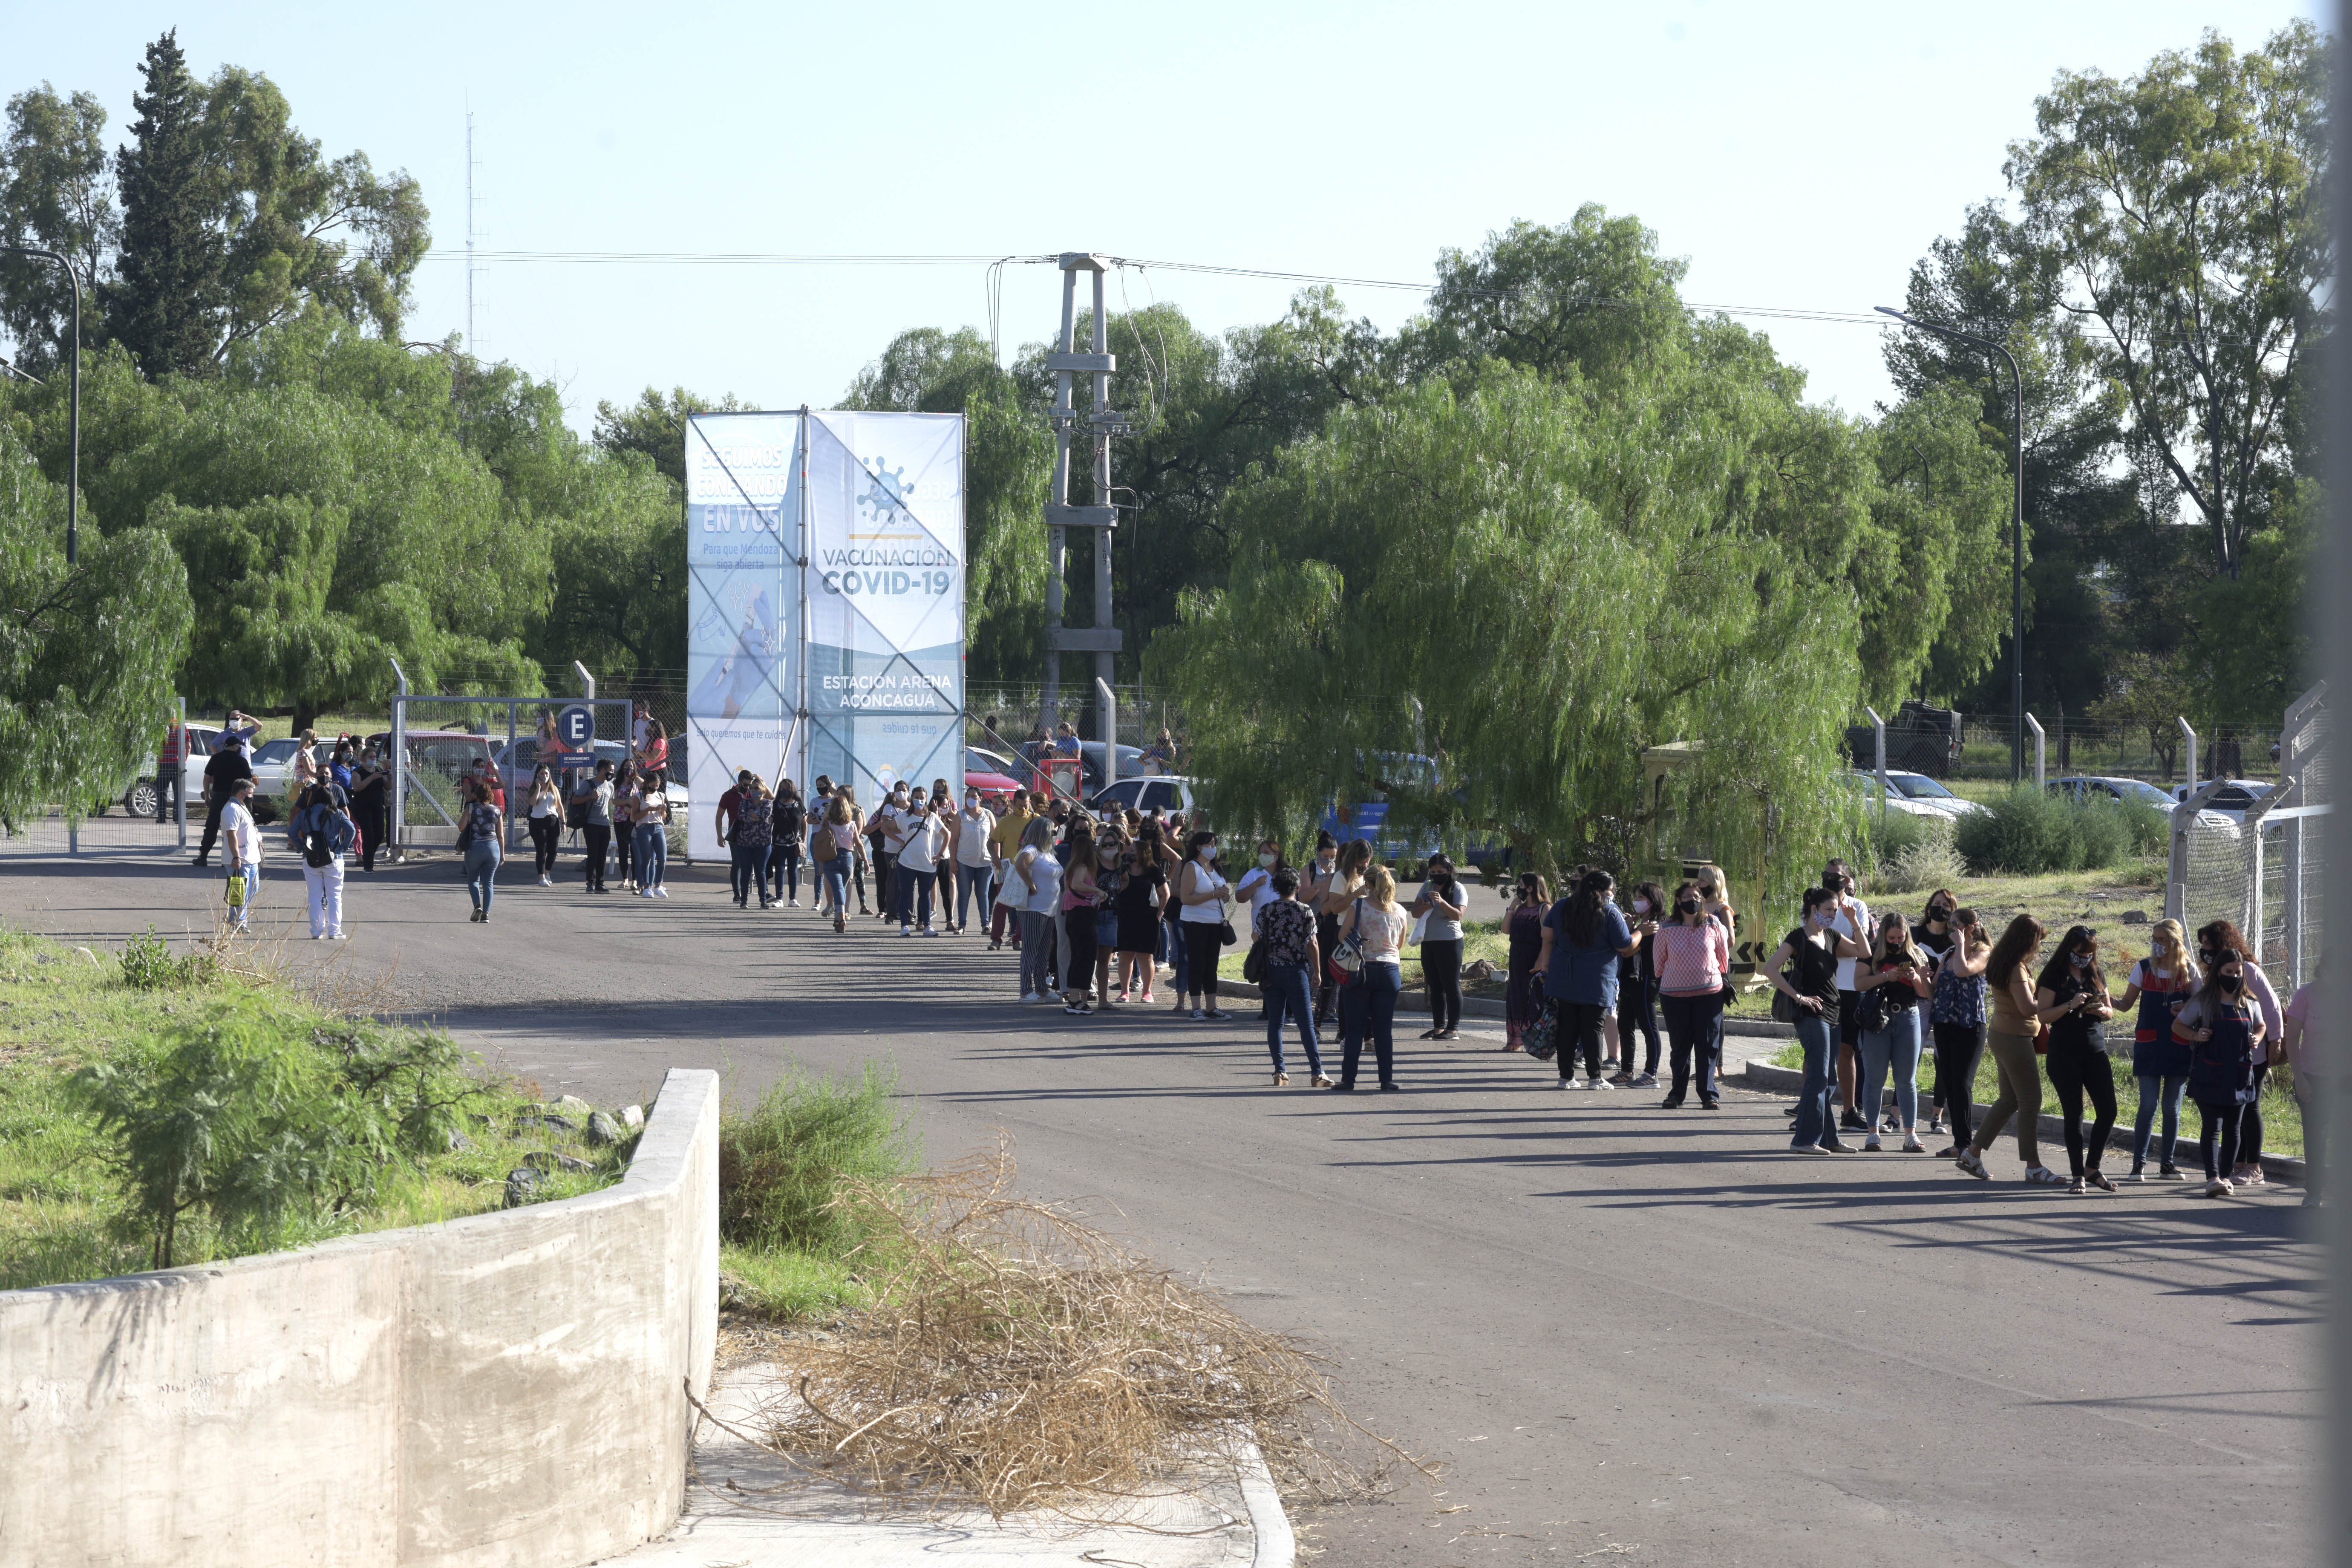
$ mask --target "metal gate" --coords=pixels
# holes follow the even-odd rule
[[[459,780],[486,769],[504,791],[508,803],[505,847],[511,853],[521,837],[526,796],[547,743],[569,746],[574,738],[554,733],[566,710],[585,709],[590,717],[589,731],[562,755],[584,759],[562,770],[567,795],[572,773],[591,767],[594,760],[624,761],[629,756],[631,704],[627,699],[409,694],[404,691],[392,699],[388,732],[370,739],[399,763],[393,775],[388,837],[396,858],[408,847],[454,847],[461,818]]]

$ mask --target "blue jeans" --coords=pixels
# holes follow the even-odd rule
[[[1303,964],[1268,963],[1265,972],[1264,992],[1267,1004],[1267,1041],[1275,1073],[1286,1072],[1282,1036],[1286,1017],[1296,1017],[1310,1072],[1320,1077],[1322,1072],[1317,1035],[1313,1018],[1313,999],[1308,973]]]
[[[1381,1083],[1384,1088],[1393,1084],[1393,1019],[1401,986],[1401,968],[1397,963],[1367,962],[1362,967],[1359,980],[1341,989],[1340,1005],[1343,1054],[1340,1088],[1354,1086],[1361,1049],[1368,1035],[1373,1047]]]
[[[835,914],[845,914],[845,901],[848,890],[848,875],[850,861],[846,857],[838,855],[831,860],[817,863],[826,896]]]
[[[243,880],[243,900],[230,910],[230,923],[238,928],[247,928],[250,910],[257,896],[258,885],[258,868],[248,863],[244,868],[228,871],[228,880]]]
[[[1832,1119],[1832,1103],[1837,1084],[1832,1053],[1837,1027],[1835,1014],[1816,1016],[1799,1008],[1794,1026],[1803,1052],[1803,1079],[1791,1148],[1803,1149],[1834,1141],[1837,1133]]]
[[[897,910],[899,923],[904,927],[913,924],[928,929],[931,924],[934,877],[931,868],[911,866],[902,862],[895,868],[898,880]],[[909,921],[919,905],[919,919]]]
[[[969,928],[971,910],[976,889],[982,923],[986,926],[992,921],[994,898],[994,874],[992,865],[974,867],[959,862],[957,867],[958,879],[958,897],[955,924],[960,930]]]
[[[464,871],[471,902],[474,908],[487,913],[491,905],[495,873],[500,863],[500,853],[496,842],[477,839],[467,847],[464,858]]]
[[[799,896],[801,868],[800,848],[797,841],[779,841],[771,844],[766,852],[764,863],[756,872],[755,886],[772,900],[782,900],[788,894],[796,900]]]
[[[1048,934],[1051,929],[1051,916],[1040,911],[1023,910],[1016,911],[1022,936],[1019,973],[1022,995],[1045,995],[1053,990],[1052,978],[1054,946]]]
[[[638,823],[634,829],[634,852],[635,878],[641,889],[662,887],[666,868],[667,848],[666,834],[661,823]]]
[[[761,898],[765,899],[763,874],[766,847],[747,846],[739,837],[730,840],[730,889],[735,901],[740,904],[746,901],[755,881],[761,882]]]
[[[1917,1102],[1916,1075],[1922,1048],[1918,1007],[1906,1007],[1882,1030],[1864,1032],[1861,1043],[1864,1081],[1857,1105],[1874,1133],[1881,1119],[1885,1082],[1891,1068],[1895,1078],[1898,1119],[1906,1131],[1916,1131]]]
[[[2143,1165],[2148,1154],[2152,1129],[2159,1102],[2163,1110],[2162,1142],[2158,1159],[2160,1166],[2173,1165],[2187,1080],[2185,1075],[2136,1074],[2138,1087],[2138,1106],[2136,1115],[2132,1164],[2136,1171]]]

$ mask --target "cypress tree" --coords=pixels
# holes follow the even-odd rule
[[[224,239],[218,225],[203,133],[204,89],[189,74],[173,30],[165,34],[145,50],[144,91],[134,96],[133,142],[117,153],[117,176],[122,219],[117,279],[109,290],[106,312],[110,333],[130,350],[151,379],[173,372],[201,372],[210,368],[219,338]]]

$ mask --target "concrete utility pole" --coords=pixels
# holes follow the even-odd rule
[[[1046,512],[1050,546],[1045,661],[1042,694],[1042,722],[1050,730],[1058,721],[1061,655],[1066,652],[1094,652],[1099,693],[1097,730],[1107,746],[1115,746],[1115,712],[1108,694],[1122,638],[1113,623],[1111,538],[1118,521],[1110,498],[1110,439],[1129,433],[1129,424],[1109,406],[1109,379],[1117,366],[1108,349],[1104,257],[1066,252],[1058,258],[1065,276],[1059,352],[1049,353],[1045,366],[1056,375],[1057,399],[1047,416],[1056,434],[1057,448]],[[1095,615],[1089,629],[1064,626],[1067,530],[1073,526],[1095,528]],[[1070,458],[1073,440],[1080,432],[1079,415],[1074,405],[1074,375],[1092,376],[1092,397],[1083,431],[1093,445],[1093,505],[1069,505]],[[1092,353],[1075,353],[1077,278],[1082,271],[1092,275]]]

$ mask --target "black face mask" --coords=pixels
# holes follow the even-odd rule
[[[2217,977],[2217,984],[2223,993],[2234,994],[2241,989],[2242,978],[2237,975],[2225,974]]]
[[[1932,923],[1949,923],[1953,910],[1940,906],[1931,906],[1927,911],[1927,920]]]
[[[1686,899],[1676,905],[1676,913],[1685,919],[1695,916],[1699,912],[1700,905],[1696,899]]]

